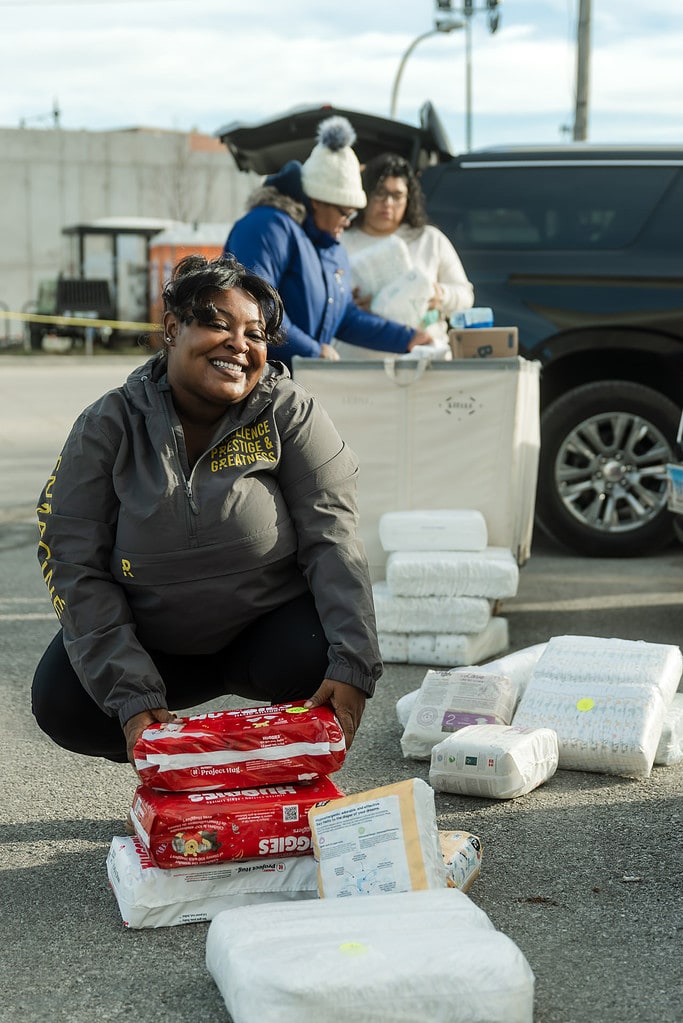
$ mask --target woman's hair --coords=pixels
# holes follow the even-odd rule
[[[266,339],[269,345],[280,345],[284,343],[284,336],[280,328],[283,316],[283,303],[277,291],[264,279],[249,271],[232,256],[223,256],[208,260],[203,255],[189,255],[179,261],[173,269],[171,278],[164,286],[162,293],[164,312],[172,312],[186,324],[194,317],[199,323],[209,323],[216,317],[217,311],[212,299],[216,292],[239,288],[251,296],[258,305],[264,318]]]
[[[408,161],[395,153],[384,153],[370,159],[362,171],[362,179],[364,190],[370,203],[373,194],[382,184],[386,178],[394,177],[403,179],[407,184],[408,196],[406,208],[402,221],[412,227],[423,227],[427,222],[424,195],[416,174]],[[351,228],[362,225],[367,209],[360,211]]]

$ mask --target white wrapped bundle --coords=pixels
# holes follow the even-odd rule
[[[451,667],[473,664],[502,652],[508,645],[508,620],[496,616],[491,618],[482,632],[469,634],[447,633],[401,633],[379,632],[378,637],[381,656],[386,663],[405,663]]]
[[[461,666],[487,658],[503,651],[508,645],[508,621],[500,617],[492,617],[485,629],[478,633],[470,634],[408,634],[408,663],[433,665],[442,667]]]
[[[430,671],[426,673],[400,742],[404,758],[430,759],[433,747],[449,735],[468,725],[482,725],[488,723],[509,724],[514,709],[514,692],[510,681],[506,676],[482,673],[475,669],[454,669],[450,671]]]
[[[247,859],[236,862],[167,870],[157,868],[139,837],[113,837],[107,860],[107,875],[125,926],[131,928],[162,927],[209,920],[225,909],[262,902],[317,898],[317,867],[313,856],[264,859]]]
[[[384,551],[444,551],[448,550],[463,551],[482,551],[487,547],[488,537],[485,519],[480,511],[473,509],[437,509],[385,512],[379,519],[379,536]]]
[[[439,830],[439,839],[446,868],[447,885],[458,889],[464,892],[468,891],[481,872],[482,848],[480,839],[471,833],[458,831],[445,831]]]
[[[352,252],[353,246],[349,243],[349,261],[351,269],[351,288],[360,288],[362,294],[373,296],[383,288],[412,268],[413,264],[408,247],[404,240],[393,234]]]
[[[471,669],[486,673],[503,674],[510,678],[515,694],[515,704],[519,700],[528,682],[534,667],[547,644],[541,643],[516,651],[483,665],[468,665]],[[400,725],[405,728],[413,705],[419,692],[419,688],[411,692],[405,694],[397,700],[396,707],[397,718]]]
[[[506,675],[510,678],[516,693],[516,704],[525,690],[537,662],[546,648],[547,643],[540,643],[512,652],[482,666],[479,670],[498,672]]]
[[[315,858],[318,862],[318,889],[320,897],[331,898],[391,894],[444,887],[446,883],[445,867],[438,836],[433,789],[423,780],[414,778],[341,798],[311,809],[309,816]]]
[[[209,926],[205,962],[235,1023],[386,1023],[416,1023],[419,1019],[435,1023],[533,1023],[534,976],[521,950],[507,937],[494,929],[487,915],[457,888],[396,894],[386,899],[330,899],[229,910],[218,915]]]
[[[655,757],[655,765],[670,765],[683,760],[683,693],[675,693],[672,703],[665,717],[661,735]]]
[[[378,640],[380,652],[382,659],[385,663],[409,663],[408,658],[408,634],[404,633],[378,632]]]
[[[576,636],[552,637],[537,664],[514,716],[513,724],[525,727],[549,727],[557,731],[559,744],[559,767],[640,778],[650,776],[665,717],[680,680],[683,660],[679,647],[637,641]]]
[[[419,693],[419,689],[417,689],[405,694],[398,699],[396,703],[396,712],[398,721],[401,726],[405,728],[413,706]]]
[[[432,750],[429,778],[432,786],[438,791],[489,798],[508,799],[524,795],[545,782],[556,772],[558,765],[558,745],[557,734],[549,728],[523,729],[512,726],[485,724],[465,727],[435,745]]]
[[[373,583],[373,594],[377,629],[382,632],[407,633],[418,633],[423,632],[469,634],[483,631],[491,617],[491,604],[486,598],[472,597],[430,597],[392,596],[385,581]]]
[[[421,326],[423,318],[427,312],[430,298],[433,292],[433,282],[430,276],[422,270],[413,267],[382,287],[372,299],[370,308],[373,313],[385,318],[392,319],[415,329]]]
[[[451,597],[464,596],[500,599],[516,596],[519,580],[519,568],[510,548],[490,546],[481,552],[458,551],[395,551],[388,556],[386,567],[386,582],[390,593],[394,596],[410,596],[419,597],[438,596]]]

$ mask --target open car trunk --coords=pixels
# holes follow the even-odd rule
[[[426,102],[420,112],[420,122],[418,126],[366,113],[339,108],[328,104],[293,109],[269,120],[252,124],[230,122],[215,133],[227,147],[241,171],[252,171],[261,175],[276,173],[290,160],[305,161],[316,142],[316,131],[320,122],[330,116],[339,115],[348,118],[358,136],[353,148],[362,164],[374,156],[388,151],[400,154],[417,170],[450,159],[453,155],[444,129],[431,103]]]

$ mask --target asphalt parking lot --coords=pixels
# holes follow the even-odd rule
[[[29,710],[29,688],[34,666],[57,627],[35,559],[36,531],[32,512],[37,480],[48,474],[66,428],[82,405],[125,376],[122,366],[56,360],[0,369],[0,694],[5,712],[0,757],[4,796],[0,809],[0,901],[3,913],[3,954],[0,969],[0,1018],[31,1023],[116,1023],[133,1017],[140,1023],[228,1022],[225,1006],[203,963],[207,923],[133,932],[125,929],[107,881],[104,861],[113,835],[120,834],[136,781],[131,768],[78,757],[56,748],[35,726]],[[482,872],[469,894],[497,926],[520,946],[536,975],[536,1023],[673,1023],[681,1018],[682,878],[683,765],[655,768],[649,779],[637,780],[561,770],[545,785],[520,799],[502,802],[436,794],[439,827],[468,830],[479,836],[483,847]],[[563,634],[609,636],[680,645],[682,629],[683,548],[674,547],[652,558],[626,560],[576,559],[537,536],[516,597],[504,602],[512,651]],[[428,763],[402,759],[395,705],[398,697],[420,685],[424,667],[391,665],[368,708],[354,747],[334,781],[351,793],[410,777],[428,778]]]

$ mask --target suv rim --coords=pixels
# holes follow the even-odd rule
[[[623,412],[606,412],[585,419],[568,434],[559,448],[555,463],[555,478],[559,497],[566,510],[587,528],[607,533],[623,533],[639,529],[656,517],[666,505],[666,463],[672,460],[671,446],[662,433],[650,422],[634,414]]]

